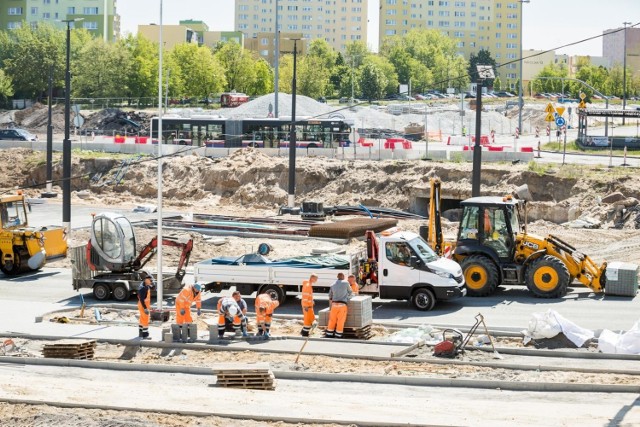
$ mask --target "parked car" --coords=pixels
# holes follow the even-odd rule
[[[38,140],[37,136],[32,134],[24,129],[15,128],[13,129],[4,129],[0,130],[0,140],[9,140],[30,141],[36,141]]]

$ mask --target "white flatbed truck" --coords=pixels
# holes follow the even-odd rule
[[[238,257],[220,257],[198,262],[194,267],[194,281],[204,285],[206,290],[217,293],[233,286],[243,295],[250,295],[254,292],[267,293],[282,303],[288,293],[300,292],[302,284],[313,273],[319,276],[314,292],[327,292],[339,273],[355,274],[360,287],[359,293],[385,299],[408,300],[419,310],[431,310],[439,300],[455,299],[467,294],[460,265],[452,260],[437,256],[425,241],[417,233],[407,232],[383,233],[377,238],[373,232],[367,232],[367,250],[350,256],[302,257],[276,261],[272,261],[259,254],[249,254]]]

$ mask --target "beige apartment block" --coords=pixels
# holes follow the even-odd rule
[[[254,37],[245,39],[244,47],[249,50],[257,53],[262,58],[266,60],[271,66],[275,66],[275,37],[274,33],[266,33],[260,32]],[[303,33],[280,33],[280,50],[281,54],[292,54],[294,50],[294,39],[299,39],[303,38]],[[306,43],[296,42],[297,55],[302,55],[306,54]]]
[[[278,0],[278,8],[279,32],[284,33],[301,33],[306,42],[316,39],[324,39],[338,51],[344,52],[347,43],[355,41],[367,42],[367,18],[368,0]],[[275,33],[276,19],[276,0],[235,0],[235,29],[244,33],[248,39],[258,38],[258,33]]]
[[[626,57],[627,69],[635,72],[640,69],[640,28],[626,28],[622,27],[617,29],[611,29],[603,31],[603,56],[610,61],[611,66],[616,65],[621,65],[624,63],[625,49],[625,33],[626,35]]]
[[[519,78],[519,63],[521,44],[522,2],[515,0],[380,0],[379,34],[381,45],[386,37],[401,36],[414,29],[429,29],[438,30],[455,39],[459,53],[467,58],[473,53],[477,53],[482,49],[488,50],[500,66],[497,71],[502,82],[508,82],[513,88]]]
[[[196,31],[184,25],[162,25],[162,40],[166,50],[170,50],[178,44],[185,43],[191,43],[198,44],[198,35]],[[138,34],[143,36],[149,40],[158,43],[160,36],[160,26],[153,24],[147,25],[138,25]]]

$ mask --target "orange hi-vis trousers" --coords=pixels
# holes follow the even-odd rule
[[[326,331],[326,336],[331,337],[342,338],[344,329],[344,325],[346,321],[348,310],[347,305],[343,303],[333,302],[331,306],[328,323]]]

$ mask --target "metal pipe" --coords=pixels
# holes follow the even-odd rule
[[[51,194],[52,190],[52,170],[53,138],[52,113],[52,103],[53,81],[53,65],[50,65],[49,74],[48,101],[48,112],[47,135],[46,174],[46,192]]]
[[[280,36],[279,27],[279,9],[279,0],[275,0],[276,11],[275,24],[275,72],[274,87],[275,105],[274,114],[275,118],[279,118],[279,104],[278,100],[279,94],[279,57],[280,51],[279,40]]]
[[[476,141],[473,150],[473,161],[472,184],[472,197],[476,197],[480,196],[481,163],[481,148],[480,144],[481,132],[481,120],[482,98],[482,85],[484,80],[479,77],[477,81],[476,102],[476,111],[475,134]]]
[[[290,132],[289,155],[289,170],[288,207],[295,207],[295,176],[296,154],[296,85],[296,76],[297,68],[296,64],[297,60],[297,41],[302,39],[291,38],[294,42],[293,63],[292,92],[292,109],[291,113],[292,115]]]
[[[623,99],[622,106],[623,112],[626,108],[626,100],[627,92],[626,75],[627,67],[626,63],[627,55],[627,25],[631,25],[631,22],[623,22],[624,28],[624,40],[623,63]],[[623,114],[622,121],[622,125],[625,126],[625,118]]]

